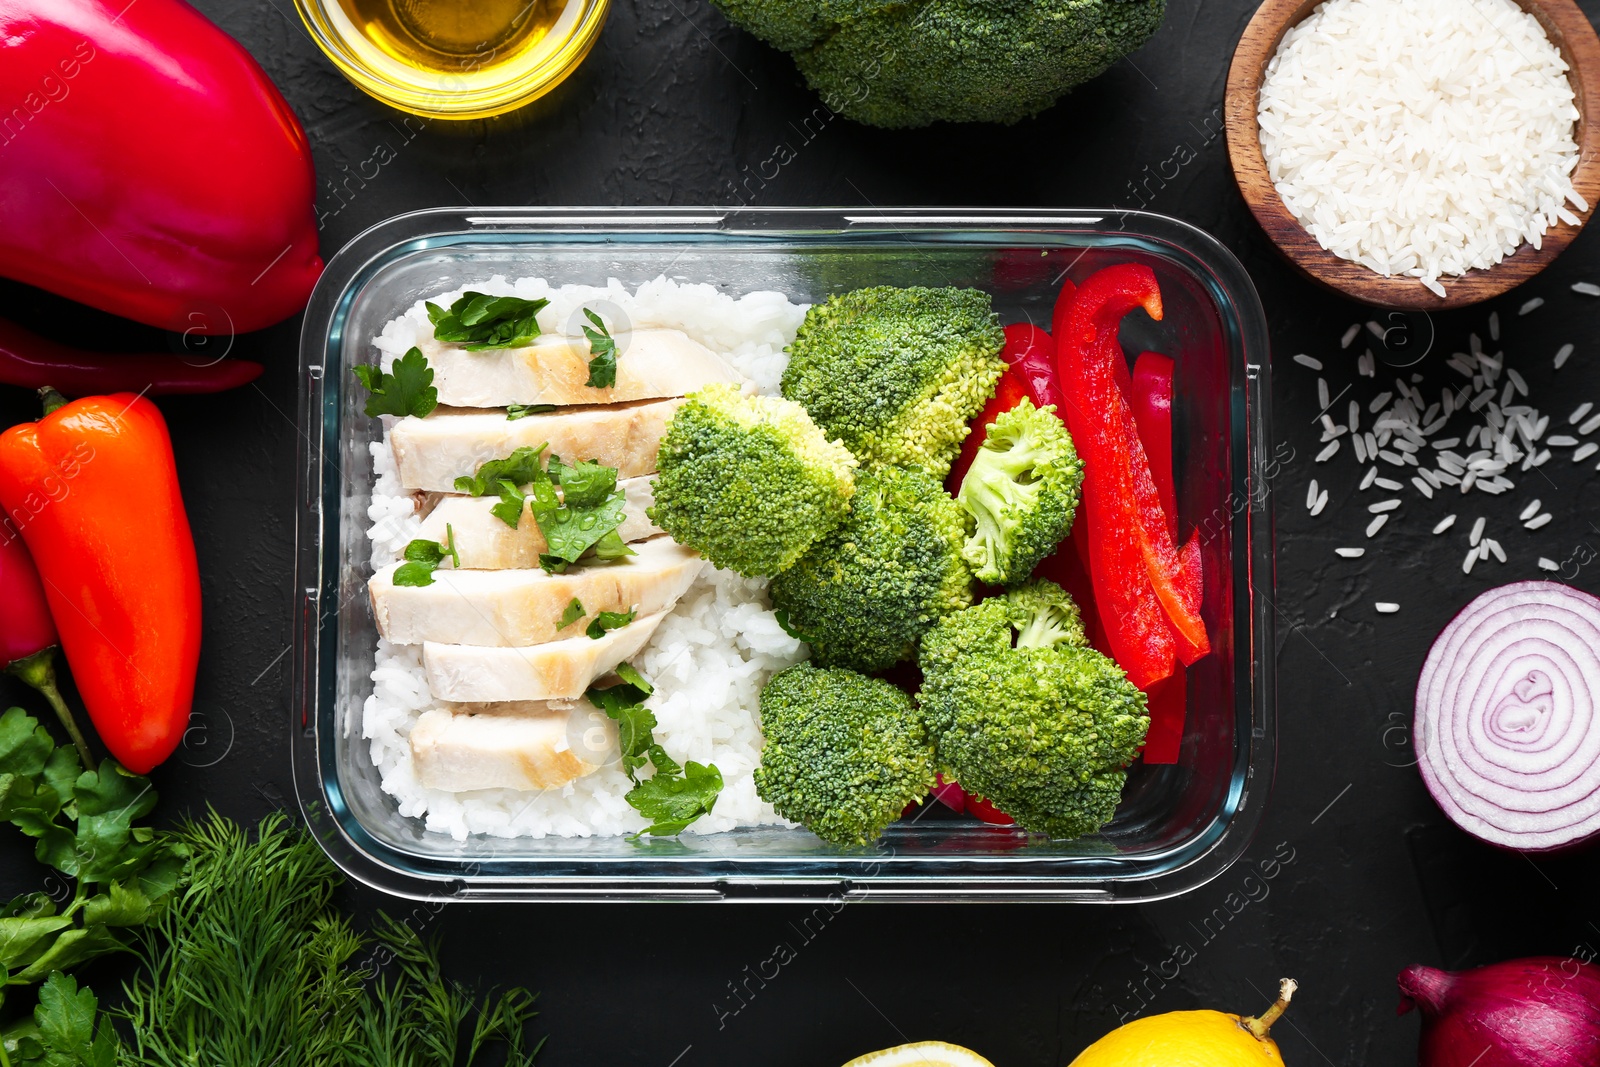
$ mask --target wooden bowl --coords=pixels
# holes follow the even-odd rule
[[[1267,66],[1287,31],[1311,13],[1321,0],[1264,0],[1247,26],[1234,54],[1226,88],[1225,121],[1230,158],[1238,187],[1259,223],[1291,262],[1310,277],[1350,297],[1385,308],[1438,310],[1469,305],[1502,294],[1538,273],[1574,239],[1600,198],[1600,37],[1574,0],[1515,0],[1538,20],[1567,63],[1580,117],[1575,134],[1580,157],[1570,181],[1591,208],[1577,214],[1579,225],[1560,223],[1546,231],[1538,250],[1526,243],[1491,269],[1475,269],[1457,277],[1440,277],[1448,296],[1437,297],[1416,278],[1405,276],[1386,277],[1324,249],[1290,213],[1270,179],[1260,140],[1257,116],[1260,88]]]

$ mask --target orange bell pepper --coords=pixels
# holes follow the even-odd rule
[[[181,741],[190,713],[200,645],[200,584],[194,544],[180,493],[168,429],[153,402],[126,392],[65,402],[52,390],[42,390],[47,412],[39,422],[16,425],[0,435],[0,502],[29,549],[41,575],[64,652],[89,715],[107,748],[127,769],[142,775],[167,758]]]

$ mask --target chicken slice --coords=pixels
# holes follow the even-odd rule
[[[410,735],[414,774],[424,787],[454,792],[498,788],[530,791],[557,788],[592,773],[616,757],[615,727],[605,715],[586,701],[554,705],[536,702],[476,707],[471,705],[427,710],[420,715]]]
[[[496,647],[428,642],[423,643],[423,664],[429,690],[437,699],[460,702],[478,702],[577,699],[596,681],[639,652],[651,638],[667,612],[663,611],[645,617],[593,639],[576,623],[560,631],[575,635],[526,647]]]
[[[604,388],[588,387],[590,343],[586,337],[542,336],[529,347],[472,352],[428,337],[418,344],[434,371],[439,403],[459,407],[502,407],[512,404],[588,405],[683,396],[711,383],[741,383],[742,377],[718,355],[680,331],[672,329],[641,329],[616,334],[617,366],[615,386]]]
[[[472,497],[446,494],[440,498],[422,522],[418,537],[443,543],[449,532],[463,569],[504,569],[537,567],[540,554],[547,551],[547,543],[527,503],[515,529],[494,515],[491,509],[500,502],[496,496]],[[653,503],[653,479],[642,477],[620,481],[617,486],[625,491],[625,513],[617,534],[626,542],[640,541],[663,533],[648,517],[646,510]],[[451,560],[447,558],[442,566],[452,566]]]
[[[579,407],[510,421],[503,411],[439,408],[424,418],[408,417],[397,420],[388,433],[401,481],[407,490],[454,492],[456,477],[473,475],[484,461],[505,457],[518,448],[549,444],[549,451],[568,461],[593,460],[618,469],[620,478],[631,478],[654,473],[660,440],[671,416],[683,400],[677,398],[601,407]]]
[[[636,610],[641,617],[669,610],[698,576],[704,564],[698,555],[664,536],[637,543],[636,554],[617,561],[580,564],[564,574],[548,574],[539,569],[489,570],[435,570],[432,583],[425,586],[396,586],[391,578],[398,564],[383,568],[368,583],[379,633],[389,641],[402,644],[435,642],[508,648],[540,644],[580,632],[601,611],[620,612]],[[586,613],[567,628],[559,628],[561,616],[575,597]]]

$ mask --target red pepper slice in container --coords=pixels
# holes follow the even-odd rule
[[[1172,435],[1174,360],[1157,352],[1145,351],[1140,354],[1134,366],[1130,399],[1137,430],[1146,452],[1159,498],[1168,520],[1168,534],[1177,543],[1177,514]]]
[[[1175,655],[1188,664],[1210,650],[1195,594],[1200,586],[1193,569],[1198,560],[1198,541],[1180,554],[1171,541],[1167,521],[1127,398],[1118,384],[1118,365],[1126,375],[1126,362],[1116,336],[1122,317],[1137,306],[1159,320],[1163,308],[1154,272],[1139,264],[1121,264],[1098,271],[1081,286],[1055,326],[1061,382],[1067,402],[1067,420],[1085,464],[1084,504],[1089,526],[1090,571],[1115,656],[1141,688],[1169,675]],[[1166,634],[1158,633],[1157,621],[1163,621]]]
[[[1146,351],[1138,357],[1133,370],[1131,399],[1134,419],[1151,464],[1151,472],[1168,521],[1169,535],[1177,541],[1177,515],[1172,422],[1175,361],[1161,354]],[[1179,663],[1171,676],[1150,689],[1147,695],[1150,724],[1143,751],[1143,762],[1153,765],[1177,763],[1180,752],[1186,704],[1186,668]]]
[[[983,410],[970,424],[969,432],[946,479],[946,489],[952,496],[958,493],[962,482],[986,438],[987,427],[1002,414],[1017,406],[1028,395],[1014,369],[1008,367],[997,382],[996,391]]]

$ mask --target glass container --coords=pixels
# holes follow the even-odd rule
[[[1268,341],[1263,311],[1245,269],[1216,239],[1176,219],[1148,213],[1056,210],[950,210],[496,208],[430,210],[392,218],[355,238],[330,261],[306,313],[302,341],[300,486],[292,705],[295,789],[314,831],[335,861],[353,878],[395,894],[426,899],[594,901],[858,900],[1119,902],[1152,900],[1188,891],[1219,875],[1246,850],[1267,801],[1276,757],[1272,532]],[[1181,759],[1175,766],[1133,765],[1116,818],[1094,837],[1060,842],[938,811],[893,826],[874,847],[834,848],[802,830],[771,827],[634,842],[623,837],[453,840],[399,815],[368,757],[359,724],[377,637],[367,593],[367,508],[373,476],[368,446],[382,434],[379,420],[366,418],[351,367],[375,359],[371,338],[418,299],[497,275],[599,284],[616,277],[631,287],[660,275],[713,284],[733,295],[774,288],[801,302],[866,284],[975,286],[990,291],[1002,320],[1047,323],[1061,281],[1121,260],[1145,263],[1158,275],[1166,310],[1162,322],[1131,315],[1121,331],[1125,349],[1162,351],[1176,359],[1174,429],[1181,530],[1201,533],[1212,653],[1188,672],[1189,703]]]

